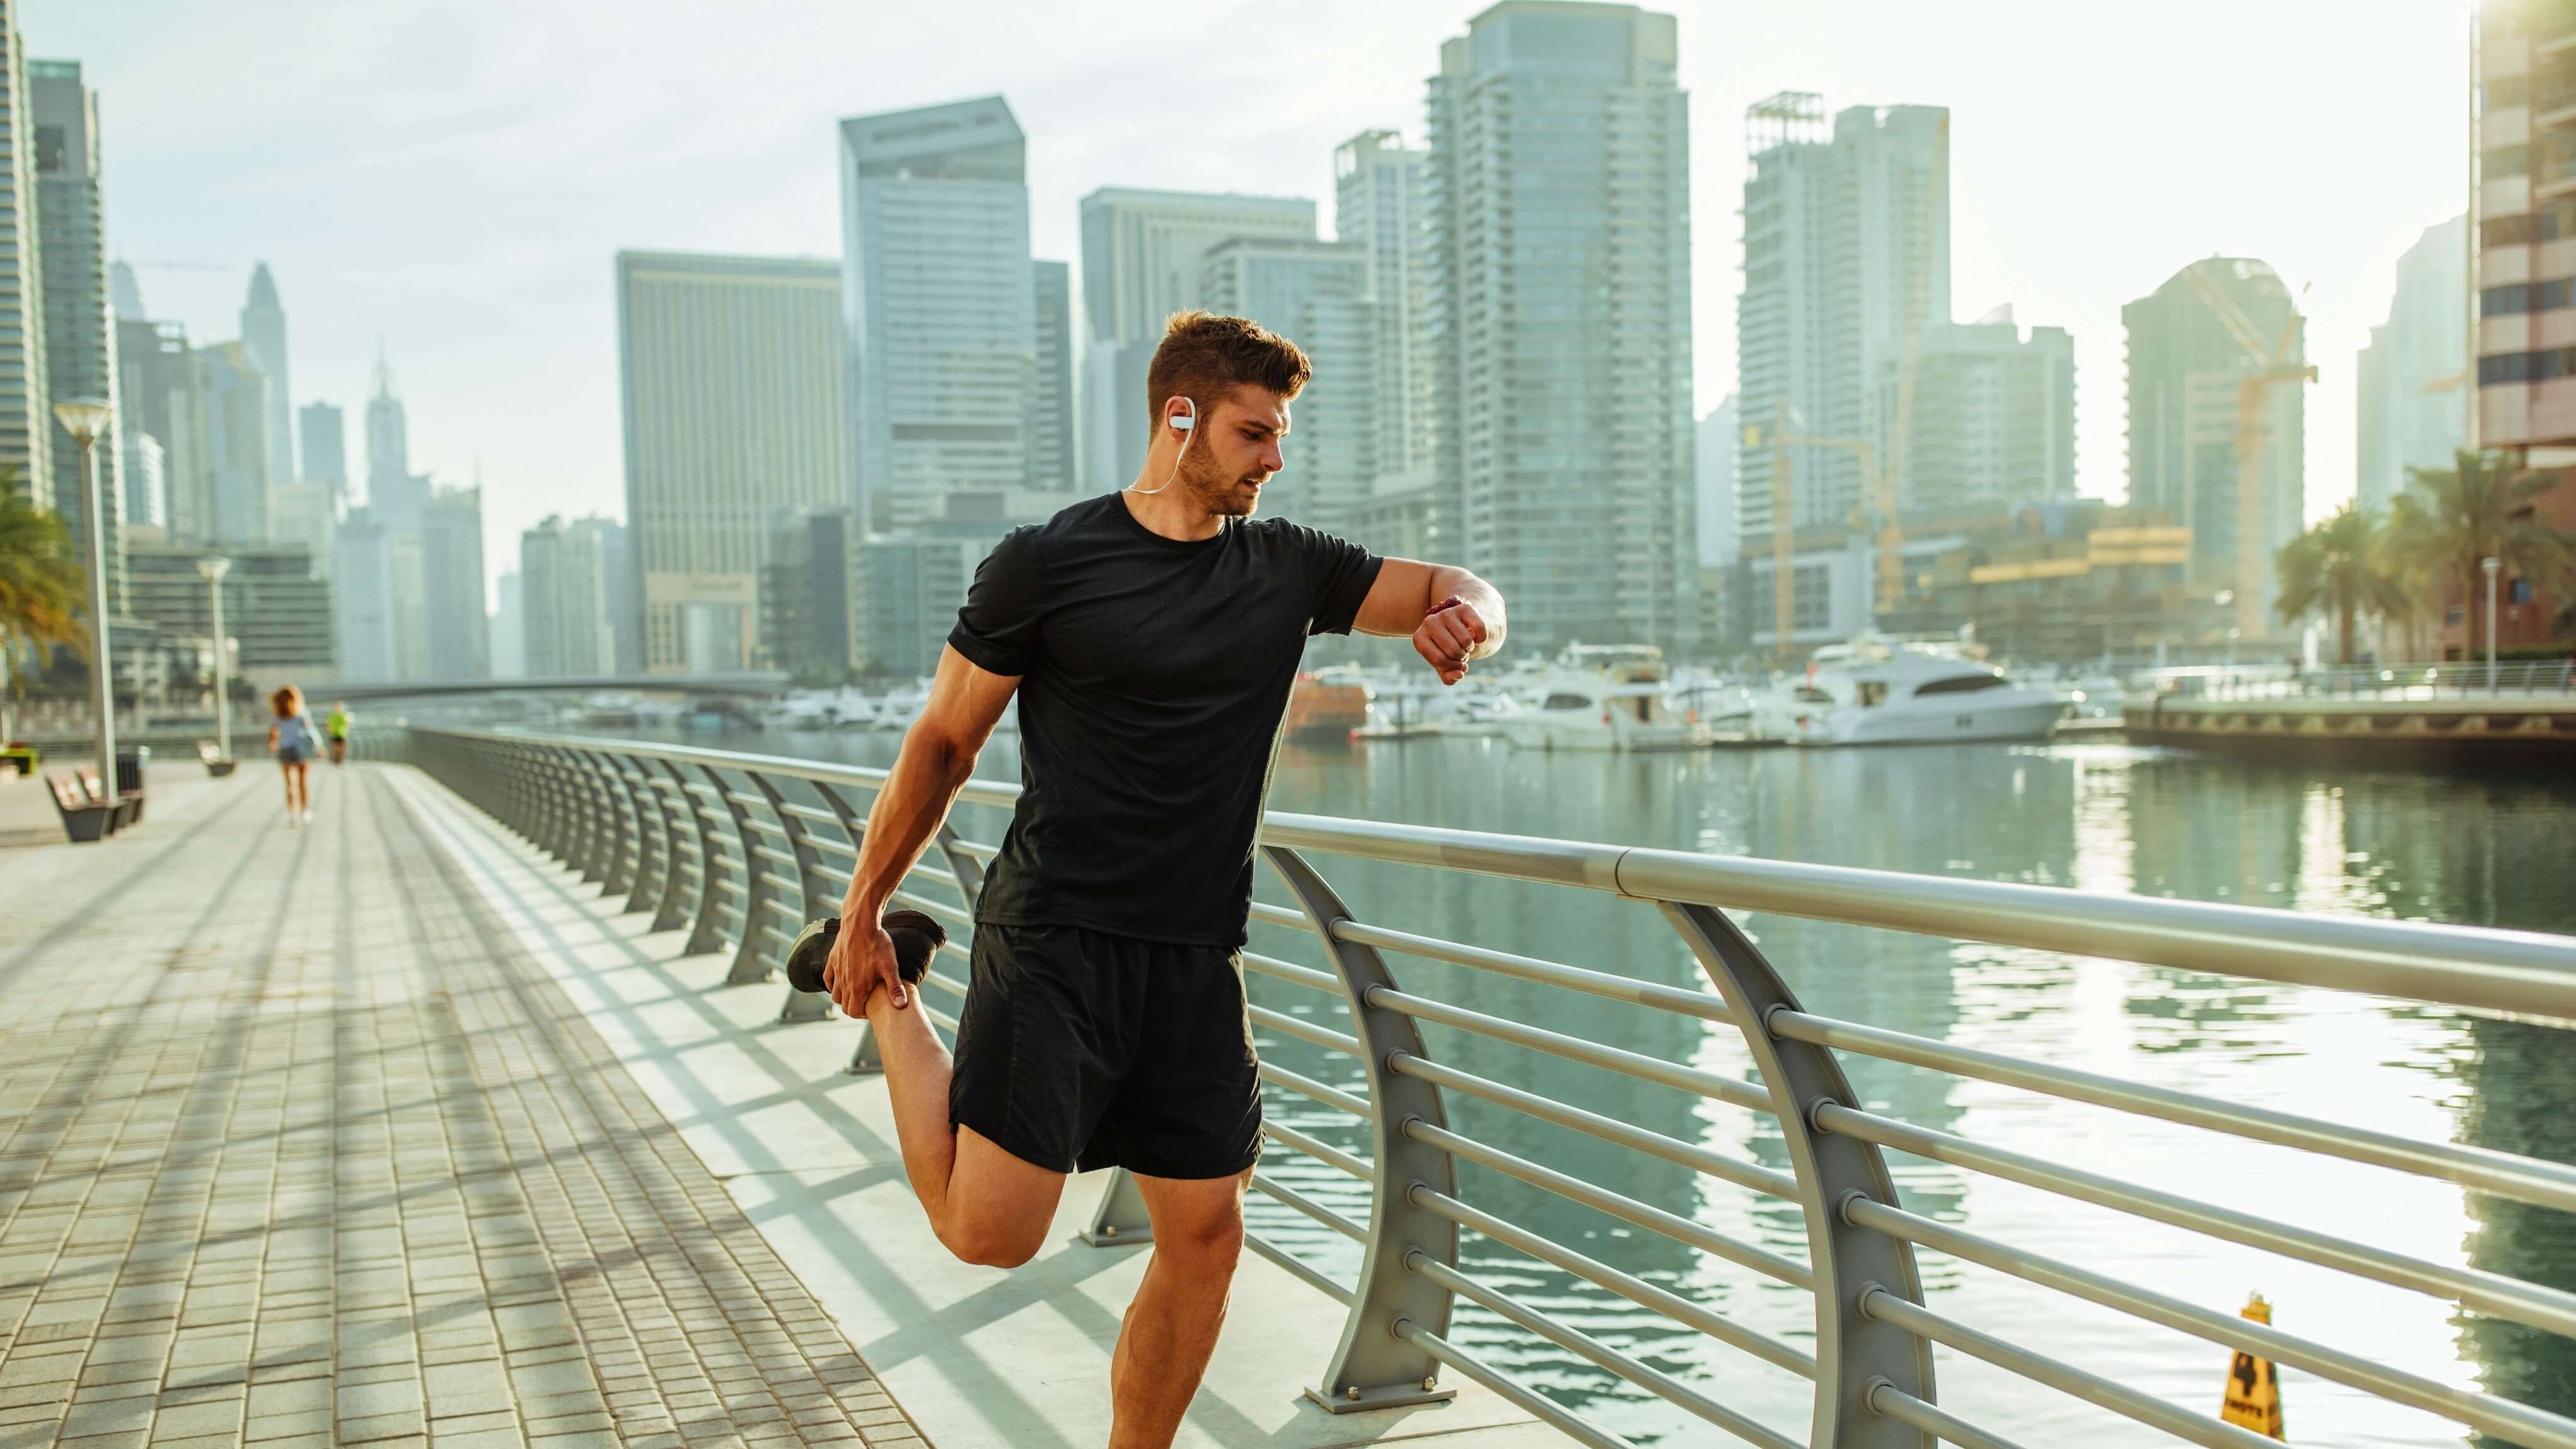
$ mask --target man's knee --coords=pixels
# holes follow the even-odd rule
[[[1155,1223],[1155,1251],[1174,1257],[1187,1259],[1202,1271],[1231,1272],[1240,1255],[1245,1232],[1240,1183],[1232,1193],[1192,1193],[1185,1202],[1172,1204]]]
[[[940,1239],[960,1261],[972,1265],[1008,1269],[1021,1266],[1033,1259],[1044,1244],[1047,1223],[1032,1224],[979,1221],[940,1228]]]

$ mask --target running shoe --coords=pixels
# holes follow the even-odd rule
[[[900,978],[908,985],[918,984],[926,973],[931,957],[947,939],[944,928],[933,918],[921,912],[907,909],[887,912],[881,920],[894,945]],[[789,949],[786,966],[789,984],[800,992],[817,993],[825,991],[825,968],[840,929],[841,918],[836,915],[809,922]]]

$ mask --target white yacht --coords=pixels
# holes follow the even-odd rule
[[[1965,657],[1953,647],[1893,642],[1867,636],[1846,644],[1817,649],[1803,678],[1787,680],[1757,702],[1755,728],[1760,735],[1799,744],[1828,745],[2045,739],[2068,703],[2053,691],[2021,686],[1993,666]]]
[[[1669,684],[1659,648],[1641,645],[1591,646],[1569,644],[1555,663],[1535,678],[1534,700],[1491,721],[1491,728],[1521,748],[1605,751],[1679,750],[1704,746],[1712,741],[1708,727],[1675,713],[1668,698]]]

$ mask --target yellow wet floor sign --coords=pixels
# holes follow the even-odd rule
[[[2225,1391],[2221,1418],[2224,1422],[2257,1432],[2277,1440],[2285,1440],[2284,1419],[2276,1367],[2272,1362],[2240,1349],[2234,1354]],[[2258,1293],[2251,1297],[2241,1316],[2269,1325],[2271,1321],[2271,1305]]]

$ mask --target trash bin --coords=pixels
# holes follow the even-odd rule
[[[116,771],[116,788],[119,796],[133,796],[139,803],[145,794],[145,770],[148,765],[151,752],[147,745],[118,751]],[[134,818],[140,820],[142,806],[137,803]]]

